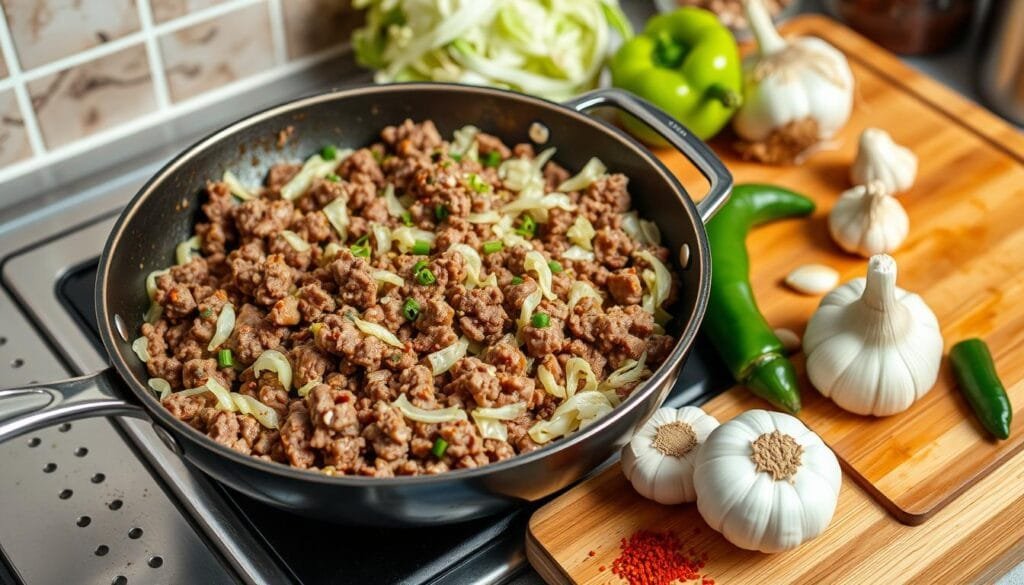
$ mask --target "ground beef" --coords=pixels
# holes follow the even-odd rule
[[[150,356],[146,364],[149,375],[166,379],[174,390],[199,387],[213,379],[229,390],[255,399],[278,414],[278,428],[266,428],[253,416],[223,410],[212,393],[172,394],[163,401],[169,412],[212,439],[242,453],[324,473],[385,477],[435,473],[484,465],[541,447],[528,434],[534,424],[551,416],[562,400],[547,391],[537,378],[541,365],[562,385],[568,360],[582,357],[601,381],[627,360],[645,355],[652,371],[673,351],[675,339],[655,326],[654,317],[640,306],[647,287],[640,275],[649,266],[637,252],[646,249],[667,264],[669,250],[636,242],[621,227],[621,214],[631,208],[627,177],[613,173],[567,195],[572,209],[550,208],[545,219],[534,215],[535,233],[525,232],[526,214],[509,218],[523,239],[513,241],[500,227],[479,219],[500,211],[521,194],[509,189],[492,159],[535,158],[535,148],[526,142],[511,148],[498,137],[481,131],[474,138],[479,158],[455,155],[432,122],[406,122],[383,129],[379,142],[353,152],[293,200],[282,200],[280,190],[303,166],[293,161],[274,165],[254,199],[238,202],[224,182],[210,180],[195,231],[202,239],[189,261],[154,277],[153,299],[162,312],[141,328]],[[522,404],[525,412],[504,424],[508,440],[483,437],[470,411]],[[566,233],[581,214],[594,225],[593,260],[566,260],[561,256],[571,245]],[[541,294],[540,274],[524,267],[527,254],[534,250],[561,263],[539,304],[524,316],[524,302]],[[435,423],[414,422],[394,402],[401,396],[420,409],[462,408],[466,419]],[[253,373],[252,362],[269,350],[279,351],[292,366],[288,388],[275,370]],[[359,240],[380,223],[393,233],[392,249],[382,254],[371,235],[368,255]],[[549,161],[540,173],[547,192],[555,191],[573,172]],[[235,309],[235,324],[227,340],[210,349],[219,319],[229,304]],[[334,227],[322,208],[332,204],[346,206],[348,224]],[[588,281],[602,297],[569,300],[576,281]],[[469,349],[440,371],[435,352],[459,349],[461,340]],[[392,189],[406,213],[391,210],[384,191]],[[424,240],[430,253],[412,254],[414,240]],[[480,255],[480,267],[472,256],[451,247],[467,245]],[[218,356],[229,351],[234,366],[220,367]],[[668,311],[680,285],[674,274]],[[404,226],[424,230],[408,241]],[[294,245],[285,229],[310,245]],[[624,399],[635,384],[615,389]],[[363,322],[383,328],[370,334]]]

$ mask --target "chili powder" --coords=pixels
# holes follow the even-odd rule
[[[631,585],[668,585],[676,581],[682,582],[698,580],[707,585],[713,585],[714,581],[699,574],[705,563],[696,558],[689,558],[682,553],[683,544],[674,533],[639,530],[627,538],[623,538],[620,543],[621,553],[612,563],[612,573],[627,581]]]

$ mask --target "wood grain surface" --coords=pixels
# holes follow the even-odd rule
[[[793,188],[814,198],[820,207],[811,219],[781,222],[756,230],[749,239],[752,280],[762,310],[771,324],[801,333],[821,298],[800,295],[786,288],[781,281],[791,269],[812,262],[834,266],[845,280],[865,274],[866,259],[843,254],[827,236],[826,216],[840,193],[850,187],[848,173],[861,129],[873,126],[888,130],[897,142],[910,146],[921,160],[915,187],[900,198],[911,219],[910,237],[895,255],[900,268],[898,285],[921,294],[938,316],[947,348],[971,335],[986,338],[1016,410],[1010,441],[989,441],[958,392],[945,364],[935,388],[905,413],[882,419],[845,414],[804,381],[802,418],[837,452],[846,473],[836,517],[824,536],[789,553],[768,555],[737,550],[707,528],[693,506],[664,507],[636,496],[616,466],[554,500],[533,517],[528,538],[529,559],[550,582],[616,583],[608,572],[621,538],[640,528],[675,531],[710,556],[707,572],[720,583],[874,583],[878,582],[951,583],[990,581],[1024,557],[1024,416],[1024,278],[1024,136],[997,117],[936,82],[913,71],[870,42],[829,19],[811,16],[792,20],[783,32],[824,37],[847,54],[858,83],[854,114],[849,124],[830,146],[798,167],[769,167],[735,160],[725,137],[714,144],[739,182],[769,182]],[[742,388],[733,388],[706,406],[722,420],[748,408],[767,407]],[[679,154],[665,152],[662,157],[692,192],[702,192],[702,183]]]

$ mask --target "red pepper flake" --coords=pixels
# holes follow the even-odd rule
[[[603,572],[606,570],[606,566],[605,565],[601,565],[598,570],[600,571],[598,572]]]
[[[597,553],[593,550],[590,550],[588,553],[589,558],[590,557],[594,557],[596,554]]]
[[[697,559],[683,556],[683,544],[674,533],[641,530],[636,532],[628,538],[623,538],[620,543],[621,553],[613,562],[611,571],[632,585],[668,585],[676,581],[682,582],[703,579],[700,570],[704,564]],[[713,579],[710,584],[704,576],[702,585],[713,585]],[[691,551],[691,556],[695,556],[695,551]]]

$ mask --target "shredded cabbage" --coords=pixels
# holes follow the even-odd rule
[[[529,211],[537,222],[546,223],[548,220],[548,211],[555,208],[571,211],[577,209],[565,193],[549,193],[545,195],[540,195],[532,191],[523,190],[517,198],[503,206],[501,212],[507,214],[516,214]]]
[[[645,351],[638,360],[625,360],[618,369],[613,372],[603,381],[598,385],[598,390],[607,394],[617,396],[613,391],[627,385],[641,380],[650,375],[650,371],[646,369],[646,364],[647,354]]]
[[[387,344],[399,348],[404,348],[404,344],[389,330],[382,325],[361,319],[351,314],[349,317],[357,328],[364,333],[377,338]]]
[[[468,340],[464,337],[460,337],[456,342],[438,351],[431,353],[427,357],[432,369],[433,374],[437,376],[447,372],[456,362],[464,357],[467,351],[469,344]]]
[[[275,429],[279,427],[279,420],[278,413],[274,410],[253,397],[239,393],[231,392],[230,396],[234,404],[237,411],[243,414],[251,416],[266,428]]]
[[[594,391],[598,388],[598,384],[596,376],[591,367],[589,362],[582,358],[578,357],[572,357],[565,363],[565,372],[566,382],[565,391],[567,396],[571,398],[578,392]],[[580,387],[581,380],[584,384]]]
[[[546,366],[540,365],[537,369],[537,376],[541,384],[548,393],[558,398],[566,399],[566,392],[564,386],[558,383],[553,374]]]
[[[223,306],[216,322],[215,332],[208,346],[208,351],[212,351],[216,349],[229,338],[235,326],[236,318],[235,311],[232,304],[228,303]]]
[[[148,295],[151,300],[155,300],[156,291],[157,291],[156,279],[159,277],[169,273],[170,269],[163,269],[150,272],[147,276],[146,281],[146,290]]]
[[[579,215],[576,219],[571,227],[567,230],[566,235],[570,241],[585,250],[592,250],[592,240],[597,233],[590,221],[583,215]]]
[[[417,422],[428,423],[438,423],[453,422],[461,420],[467,420],[466,412],[460,408],[454,406],[442,409],[427,410],[414,406],[408,399],[405,394],[401,394],[396,400],[391,403],[392,406],[398,408],[404,417]]]
[[[494,210],[484,212],[471,214],[466,217],[466,222],[473,224],[493,224],[501,221],[502,217],[498,212]]]
[[[286,356],[277,350],[264,350],[252,365],[252,369],[254,377],[258,378],[262,371],[274,371],[277,375],[278,379],[285,391],[289,391],[292,386],[292,368]]]
[[[642,304],[644,310],[655,315],[655,319],[660,325],[666,322],[672,317],[663,309],[662,305],[668,297],[671,291],[672,280],[670,273],[663,263],[659,260],[648,250],[643,250],[636,255],[646,261],[653,269],[645,269],[642,274],[643,279],[647,285],[649,292],[643,295]]]
[[[542,444],[570,433],[591,423],[612,410],[612,405],[603,393],[595,391],[582,391],[570,397],[559,406],[548,420],[543,420],[536,423],[529,429],[528,433],[535,442]]]
[[[381,283],[391,284],[397,287],[401,287],[404,286],[405,282],[400,276],[392,272],[385,270],[376,270],[371,275],[374,280]]]
[[[299,235],[292,231],[288,230],[282,230],[280,233],[281,237],[295,250],[299,252],[305,252],[310,250],[311,246],[306,240],[302,239]]]
[[[583,298],[587,297],[594,298],[600,306],[603,304],[603,297],[588,283],[584,281],[575,281],[570,289],[567,303],[570,311],[574,308],[577,303]]]
[[[473,288],[477,286],[496,285],[496,278],[493,274],[488,277],[484,277],[483,270],[482,259],[477,251],[470,246],[460,243],[450,245],[449,249],[462,255],[466,264],[466,273],[465,282],[468,288]]]
[[[654,245],[659,245],[661,241],[661,237],[660,230],[654,222],[646,220],[640,218],[636,210],[621,215],[621,227],[629,236],[640,243]]]
[[[315,154],[305,161],[301,170],[280,189],[282,199],[293,200],[305,194],[315,179],[324,177],[334,171],[354,151],[351,149],[337,149],[337,155],[331,160],[324,160],[320,154]]]
[[[200,236],[196,235],[178,244],[176,248],[176,260],[178,265],[188,264],[194,256],[197,256],[202,244],[202,240]]]
[[[539,288],[524,299],[521,309],[520,317],[517,323],[519,330],[529,324],[534,311],[543,299],[543,295],[541,289]]]
[[[333,260],[342,249],[342,246],[335,242],[329,242],[324,249],[320,263],[322,265]]]
[[[234,412],[236,408],[229,391],[211,376],[202,387],[213,394],[217,400],[219,409],[229,412]]]
[[[154,391],[158,393],[158,398],[161,402],[169,396],[172,392],[170,384],[166,379],[160,378],[151,378],[147,381],[147,385]]]
[[[343,240],[347,238],[347,231],[350,221],[347,206],[347,200],[343,197],[339,197],[324,207],[322,211],[327,218],[329,222]]]
[[[405,208],[395,195],[394,185],[389,182],[385,188],[384,196],[389,215],[396,217],[401,217],[406,210]]]
[[[595,253],[576,245],[573,245],[564,251],[561,256],[563,259],[577,261],[593,261],[595,258]]]
[[[478,160],[478,147],[475,139],[480,130],[476,127],[471,125],[467,125],[455,131],[454,131],[449,153],[453,155],[467,158],[475,161]]]
[[[242,185],[240,181],[230,170],[226,170],[222,177],[222,182],[226,184],[231,194],[243,201],[247,201],[256,198],[247,188]]]
[[[539,286],[545,298],[550,299],[557,298],[552,289],[552,284],[553,276],[548,262],[539,251],[533,250],[525,255],[523,267],[526,272],[533,271],[537,273]]]
[[[318,378],[308,382],[302,386],[297,389],[298,396],[305,398],[309,394],[313,388],[322,383],[322,379]]]
[[[134,340],[131,346],[134,352],[143,363],[147,363],[150,359],[150,355],[148,351],[148,341],[146,337],[140,336]]]
[[[151,324],[155,323],[159,320],[162,315],[163,307],[156,302],[152,302],[149,308],[143,317],[145,322]]]
[[[404,253],[411,252],[417,240],[425,241],[432,246],[437,236],[433,231],[429,231],[409,226],[400,226],[391,231],[392,240],[396,242],[400,251]]]
[[[370,228],[375,244],[375,252],[377,257],[382,257],[390,251],[392,236],[390,228],[385,225],[377,223],[371,223]]]
[[[534,159],[520,158],[511,158],[506,160],[499,166],[498,174],[507,188],[513,191],[526,191],[543,193],[545,183],[542,171],[543,167],[554,155],[556,150],[553,146],[539,153]]]
[[[399,81],[427,80],[498,86],[535,94],[554,100],[563,100],[594,87],[605,60],[613,46],[609,28],[614,29],[624,38],[631,36],[632,31],[616,0],[579,0],[571,2],[553,2],[546,0],[520,0],[513,2],[469,0],[355,0],[353,7],[366,9],[365,25],[353,34],[352,42],[358,61],[365,66],[378,69],[375,80],[380,83]]]
[[[526,412],[526,403],[519,402],[496,408],[477,408],[471,412],[473,419],[483,438],[497,439],[504,441],[508,440],[507,426],[503,421],[515,419]]]
[[[516,232],[515,221],[515,216],[511,215],[503,215],[499,221],[491,227],[492,231],[503,243],[506,248],[513,248],[522,245],[522,246],[531,247],[530,242]]]
[[[577,191],[585,188],[607,173],[607,167],[597,158],[593,156],[586,164],[576,175],[568,179],[559,185],[557,190],[561,192]]]

